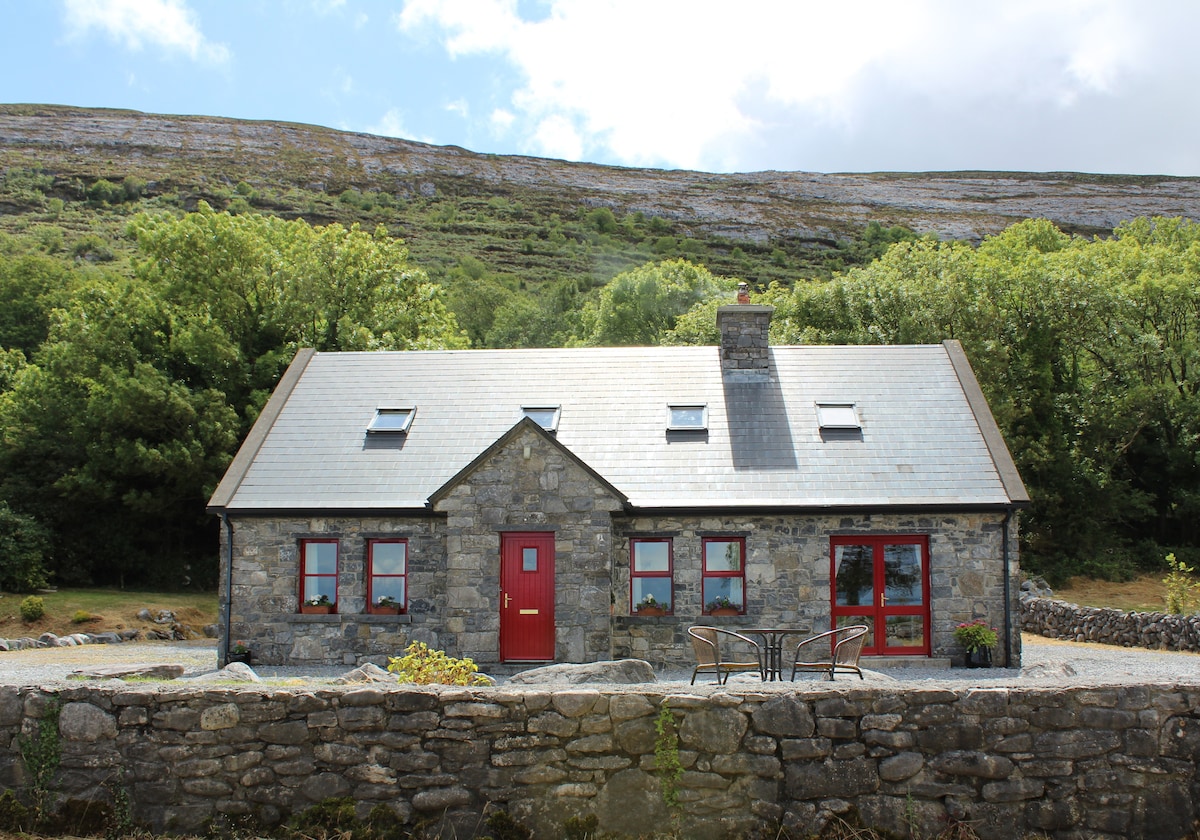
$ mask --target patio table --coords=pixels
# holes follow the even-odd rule
[[[796,628],[754,627],[756,628],[738,628],[738,632],[745,634],[753,634],[762,639],[763,643],[762,647],[765,660],[763,664],[764,681],[771,681],[782,680],[783,656],[783,648],[784,638],[790,635],[805,636],[811,635],[811,630]]]

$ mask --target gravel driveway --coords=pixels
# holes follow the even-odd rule
[[[1054,641],[1028,635],[1024,636],[1024,671],[1012,669],[931,669],[908,667],[868,672],[866,681],[877,684],[895,681],[911,684],[946,686],[1062,685],[1152,683],[1200,683],[1200,654],[1159,651]],[[0,652],[0,684],[60,686],[81,684],[76,680],[66,680],[71,673],[84,668],[111,665],[171,663],[185,666],[184,681],[216,670],[216,646],[210,641],[202,643],[148,642]],[[264,680],[326,684],[352,669],[345,666],[296,667],[260,666],[254,669]],[[660,682],[688,682],[691,665],[660,675]],[[735,683],[764,685],[750,674],[733,677]],[[793,685],[786,682],[776,688]]]

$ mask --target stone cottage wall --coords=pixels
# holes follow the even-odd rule
[[[1200,690],[1196,686],[1034,687],[960,690],[817,683],[777,693],[753,684],[675,694],[653,686],[625,691],[376,687],[346,689],[81,687],[50,694],[40,688],[0,686],[0,784],[26,792],[29,780],[20,761],[19,736],[35,732],[51,700],[60,704],[58,727],[62,763],[51,787],[61,800],[108,801],[113,785],[125,789],[136,821],[158,832],[196,832],[225,820],[273,825],[328,797],[354,797],[361,816],[381,804],[405,821],[429,821],[464,840],[479,832],[485,808],[504,808],[543,838],[561,838],[565,818],[595,814],[602,831],[641,837],[671,823],[655,771],[655,724],[666,707],[677,732],[682,836],[704,840],[740,836],[747,828],[783,825],[795,836],[808,836],[836,814],[859,813],[864,823],[902,835],[933,836],[951,818],[968,822],[981,838],[1179,838],[1200,814],[1196,777],[1200,750]]]
[[[443,632],[449,609],[442,524],[437,517],[393,518],[382,517],[294,518],[239,517],[233,520],[233,552],[231,640],[244,640],[253,650],[256,664],[360,664],[365,661],[381,663],[404,649],[413,638],[455,653],[458,649],[457,638]],[[386,537],[404,537],[409,540],[408,565],[410,601],[407,616],[366,615],[366,586],[367,540]],[[299,541],[304,538],[337,539],[339,543],[338,615],[299,615]],[[228,535],[221,530],[221,574],[224,581],[227,568]]]
[[[704,517],[640,517],[617,519],[614,558],[614,655],[648,660],[657,667],[677,667],[694,661],[685,627],[698,623],[722,626],[788,626],[816,633],[830,629],[830,536],[856,533],[929,535],[930,542],[931,614],[931,652],[933,657],[949,657],[961,663],[963,652],[952,637],[957,624],[981,618],[1001,630],[996,664],[1020,662],[1017,592],[1018,573],[1015,522],[1010,522],[1012,645],[1007,661],[1004,654],[1003,514],[756,516],[731,513]],[[733,618],[701,615],[701,540],[705,534],[746,535],[746,615]],[[674,555],[674,615],[661,617],[641,617],[629,612],[629,539],[641,536],[671,536]]]
[[[459,646],[482,663],[499,662],[499,574],[500,534],[504,531],[553,531],[555,542],[555,586],[556,662],[588,662],[612,658],[609,628],[612,536],[611,513],[622,507],[614,492],[540,432],[528,428],[509,438],[434,503],[434,510],[446,513],[447,567],[450,631],[458,635]]]

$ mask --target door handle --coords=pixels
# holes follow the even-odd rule
[[[504,601],[503,602],[503,606],[506,610],[509,605],[510,597],[508,593],[504,593],[503,596]]]

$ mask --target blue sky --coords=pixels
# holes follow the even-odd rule
[[[1200,4],[1193,0],[859,0],[848,2],[797,0],[91,0],[0,0],[0,102],[49,103],[308,123],[504,154],[522,154],[632,166],[728,171],[909,171],[970,169],[1200,175],[1200,52],[1192,42],[1200,27]]]

